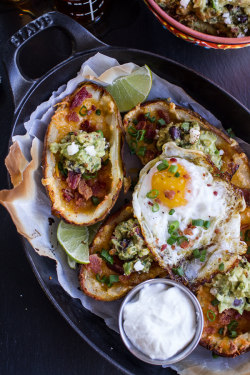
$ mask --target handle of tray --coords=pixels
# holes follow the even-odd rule
[[[8,41],[3,52],[3,59],[8,76],[13,95],[16,110],[17,108],[26,94],[38,80],[31,79],[23,75],[20,68],[19,59],[19,54],[22,48],[31,38],[47,29],[54,27],[60,28],[68,34],[72,42],[72,52],[71,56],[76,54],[77,52],[94,50],[105,46],[107,45],[99,40],[81,25],[69,17],[59,12],[49,12],[32,21],[16,32]]]

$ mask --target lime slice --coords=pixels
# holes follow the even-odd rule
[[[139,68],[134,71],[129,75],[120,77],[114,80],[114,82],[106,87],[107,91],[112,95],[117,105],[120,112],[125,112],[130,110],[138,104],[144,101],[147,97],[151,89],[152,85],[152,76],[151,71],[147,65]]]
[[[88,242],[89,238],[89,232],[87,227],[80,227],[65,223],[64,221],[60,221],[57,231],[57,238],[60,244],[64,249],[67,254],[71,257],[71,259],[78,263],[89,263],[89,246]]]

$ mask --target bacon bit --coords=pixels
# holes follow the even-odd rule
[[[219,192],[215,191],[212,193],[216,196],[219,194],[217,193]]]
[[[71,171],[68,171],[68,176],[66,180],[67,183],[69,188],[72,188],[70,189],[75,190],[77,187],[81,179],[81,175],[80,173],[76,173]]]
[[[71,103],[70,108],[74,108],[78,107],[82,103],[84,99],[93,97],[92,96],[92,94],[90,94],[87,90],[85,86],[84,86],[76,93]]]
[[[167,244],[163,244],[165,245],[162,245],[160,250],[163,251],[167,248]]]
[[[76,112],[72,111],[67,115],[67,121],[78,122],[79,120],[79,118]]]
[[[150,201],[148,201],[148,205],[153,206],[153,203]]]
[[[70,202],[74,197],[74,196],[73,192],[69,189],[62,189],[63,194],[63,198],[68,202]]]
[[[96,110],[96,106],[94,105],[92,105],[91,108],[92,111],[95,111]]]
[[[191,224],[187,224],[189,225],[186,227],[191,228],[193,229],[197,227],[195,226],[190,223]]]
[[[187,228],[184,230],[184,234],[187,235],[193,235],[193,232],[191,228]]]
[[[175,158],[170,158],[170,161],[173,162],[177,162],[177,159]]]
[[[154,139],[156,135],[156,131],[154,125],[152,124],[147,124],[145,130],[146,128],[146,135],[145,133],[146,138],[150,139]]]
[[[220,230],[219,229],[215,229],[215,233],[218,234],[220,233]]]
[[[95,274],[99,273],[101,271],[102,259],[96,254],[94,254],[89,256],[89,262],[90,262],[88,266]]]
[[[164,110],[157,110],[157,113],[159,117],[165,120],[166,124],[169,124],[170,122],[170,118],[168,113],[163,111]]]
[[[137,117],[137,121],[140,122],[141,121],[145,121],[146,119],[144,114],[142,113],[140,113]]]
[[[84,179],[81,179],[80,183],[79,181],[78,190],[79,194],[81,194],[86,201],[92,197],[93,193],[91,187],[88,186]]]
[[[211,184],[207,184],[208,188],[209,187],[213,186]]]
[[[172,245],[171,248],[173,250],[175,250],[175,245]]]
[[[248,188],[242,188],[240,189],[245,199],[247,206],[250,206],[250,189]]]
[[[98,198],[103,198],[106,194],[107,186],[105,182],[96,181],[91,187],[92,189],[93,195]]]
[[[128,285],[130,281],[130,275],[120,275],[119,277],[119,281],[123,284]]]
[[[190,175],[188,174],[184,174],[183,177],[185,179],[189,179],[190,177]]]
[[[146,121],[139,121],[137,125],[136,124],[136,129],[139,130],[141,130],[145,128],[146,126]]]
[[[219,323],[223,325],[228,325],[231,321],[233,318],[234,320],[237,314],[237,311],[233,309],[226,309],[228,310],[224,310],[220,315],[219,313]]]
[[[114,249],[110,249],[109,252],[110,255],[114,255],[116,252],[116,250]]]
[[[165,197],[169,199],[169,200],[173,200],[176,194],[177,193],[173,190],[168,190],[164,192]]]
[[[186,249],[190,246],[189,242],[187,241],[183,241],[180,245],[181,248]]]
[[[155,198],[154,200],[155,202],[160,204],[161,202],[162,201],[158,198]]]
[[[154,159],[156,156],[157,155],[155,151],[151,150],[146,150],[144,160],[146,163]]]
[[[78,191],[76,191],[75,194],[75,205],[78,207],[85,207],[87,203],[86,201],[81,194],[80,195]]]
[[[90,124],[89,120],[85,120],[80,126],[80,128],[84,131],[88,132],[88,133],[93,131],[94,129]]]
[[[203,331],[203,333],[209,334],[207,335],[214,334],[216,332],[216,328],[215,327],[207,326],[209,327],[205,327]]]

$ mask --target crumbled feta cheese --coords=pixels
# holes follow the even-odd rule
[[[134,265],[134,270],[138,272],[144,269],[144,267],[140,260],[138,260]]]
[[[231,24],[231,18],[229,12],[226,12],[222,14],[222,15],[224,19],[225,24]]]
[[[79,151],[79,147],[76,143],[75,145],[75,142],[72,142],[72,144],[67,146],[67,152],[69,156],[71,156],[75,154]]]
[[[96,156],[96,151],[94,146],[92,145],[90,145],[86,147],[85,150],[88,155],[92,156]]]
[[[191,0],[181,0],[180,3],[181,6],[185,8],[187,7],[190,1]]]
[[[198,141],[198,140],[200,136],[200,131],[198,129],[192,128],[190,130],[190,143],[193,144],[197,141]]]
[[[221,149],[220,151],[219,149],[219,155],[223,155],[224,153],[225,152]]]

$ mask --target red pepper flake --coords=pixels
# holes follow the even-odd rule
[[[161,202],[159,198],[154,199],[155,202],[160,204]]]
[[[217,193],[219,192],[215,191],[212,193],[216,196],[219,194]]]
[[[167,244],[165,244],[161,246],[161,251],[163,251],[167,248]]]
[[[191,194],[191,190],[187,190],[189,194],[190,192]]]
[[[171,158],[170,161],[173,162],[177,162],[177,159],[175,158]]]
[[[204,178],[206,175],[204,172],[203,174]]]
[[[215,229],[215,233],[218,234],[220,233],[220,230],[219,229]]]
[[[185,179],[189,179],[190,178],[189,174],[184,174],[183,177]]]
[[[153,203],[149,201],[148,200],[148,205],[153,206]]]
[[[211,184],[207,184],[208,188],[209,187],[213,186]]]

